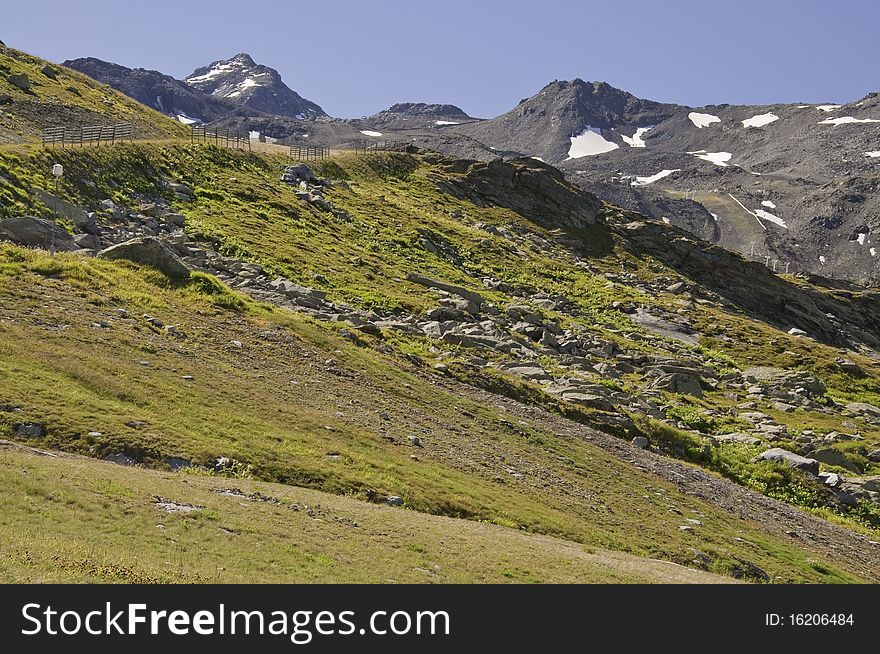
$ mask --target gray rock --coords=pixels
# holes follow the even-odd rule
[[[19,89],[25,91],[30,91],[30,80],[28,74],[14,74],[7,77],[10,84]]]
[[[15,424],[13,428],[15,436],[23,438],[42,438],[47,434],[45,426],[43,424],[30,422]]]
[[[95,222],[94,216],[78,206],[42,189],[34,189],[33,192],[40,202],[48,207],[57,215],[70,221],[76,229],[80,229],[88,231],[93,230]]]
[[[824,472],[820,472],[818,475],[825,485],[830,487],[835,488],[839,486],[843,483],[843,478],[839,475],[835,473]]]
[[[800,371],[793,371],[770,367],[755,367],[745,370],[741,375],[746,382],[758,384],[765,389],[781,390],[782,389],[792,391],[798,394],[805,394],[811,396],[823,396],[827,390],[823,382],[808,372]]]
[[[462,287],[429,278],[414,273],[410,273],[406,276],[408,281],[428,287],[437,288],[471,301],[477,305],[482,305],[484,301],[483,297],[479,294]]]
[[[846,405],[846,410],[850,413],[858,416],[862,416],[880,419],[880,407],[875,406],[867,403],[859,402],[854,402]]]
[[[753,461],[763,460],[778,461],[798,470],[814,475],[818,475],[819,471],[819,463],[816,459],[807,458],[781,448],[772,448],[760,454]]]
[[[78,249],[72,235],[53,222],[42,218],[25,216],[0,220],[0,237],[4,236],[13,242],[22,245],[47,249],[53,245],[57,251],[72,251]]]
[[[810,452],[810,456],[814,459],[822,463],[847,468],[854,472],[859,472],[852,463],[848,461],[844,453],[839,450],[832,448],[825,448]]]
[[[104,457],[104,460],[110,462],[120,465],[133,466],[137,464],[136,460],[122,453],[114,453]]]
[[[385,503],[391,506],[402,506],[404,502],[403,498],[398,496],[388,496],[385,501]]]
[[[185,468],[193,467],[193,463],[189,460],[183,458],[177,457],[163,457],[163,463],[169,467],[173,471],[178,471]]]
[[[731,442],[749,445],[758,445],[761,441],[759,438],[745,433],[730,433],[728,434],[716,435],[712,436],[715,440],[723,442]]]
[[[74,237],[74,242],[78,247],[91,250],[100,250],[102,246],[99,238],[92,234],[80,234]]]
[[[633,446],[639,449],[645,449],[648,447],[649,443],[648,439],[642,436],[638,436],[633,438],[631,442]]]
[[[124,259],[151,266],[158,269],[169,277],[177,279],[187,279],[190,274],[190,269],[174,252],[169,245],[155,237],[139,237],[107,248],[98,253],[98,258],[111,259]]]
[[[694,374],[681,372],[663,374],[651,383],[651,388],[666,390],[675,393],[691,395],[697,397],[703,397],[703,392],[699,377]]]

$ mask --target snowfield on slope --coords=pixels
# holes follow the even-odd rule
[[[618,144],[606,140],[601,134],[601,129],[587,126],[580,134],[570,137],[571,145],[568,154],[568,159],[572,159],[601,154],[619,148]]]
[[[362,130],[359,132],[367,136],[374,137],[381,137],[382,133],[377,131],[369,130]]]
[[[726,163],[731,159],[732,154],[728,152],[707,152],[703,150],[699,151],[687,152],[703,160],[708,161],[718,166],[725,167],[729,164]]]
[[[754,214],[763,219],[778,225],[782,227],[787,229],[787,225],[785,221],[781,218],[773,214],[762,209],[757,209],[759,210],[755,210]]]
[[[849,116],[843,116],[845,117],[828,118],[818,123],[819,124],[829,124],[837,126],[842,124],[865,123],[880,123],[880,119],[862,119]]]
[[[681,170],[679,169],[665,169],[651,176],[637,176],[634,181],[631,182],[631,186],[644,186],[650,184],[670,175]]]
[[[721,119],[715,115],[696,112],[689,112],[688,117],[696,127],[702,129],[714,123],[720,123]]]
[[[741,121],[744,128],[755,127],[761,127],[769,124],[779,119],[779,117],[771,112],[763,114],[759,114],[745,120]]]
[[[621,139],[631,147],[638,147],[645,148],[646,144],[642,137],[654,126],[650,126],[637,128],[632,137],[629,137],[621,133]]]

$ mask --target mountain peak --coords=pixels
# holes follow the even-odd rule
[[[204,93],[256,109],[262,112],[295,118],[300,120],[326,115],[320,106],[303,98],[283,83],[280,72],[272,68],[256,63],[249,54],[241,52],[227,60],[219,60],[197,69],[184,80],[190,86]]]
[[[248,53],[242,52],[235,55],[228,61],[233,62],[239,62],[245,65],[250,66],[255,66],[257,65],[251,56]]]

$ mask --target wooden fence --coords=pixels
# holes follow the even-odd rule
[[[61,146],[70,145],[99,145],[103,143],[113,144],[118,142],[129,141],[133,139],[134,132],[132,123],[122,123],[113,125],[78,127],[51,127],[43,130],[43,145]]]
[[[330,148],[321,146],[311,147],[292,145],[289,152],[290,157],[297,160],[314,160],[323,159],[330,156]]]
[[[226,129],[212,128],[201,125],[192,125],[191,130],[191,138],[192,144],[203,143],[251,151],[250,135],[246,132],[242,133],[233,131]]]

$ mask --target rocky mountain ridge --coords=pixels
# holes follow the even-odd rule
[[[183,80],[188,85],[204,93],[250,107],[260,112],[304,120],[327,115],[320,106],[304,98],[284,84],[278,71],[265,65],[258,65],[247,53],[240,53],[229,59],[215,61],[206,66],[198,68]]]

